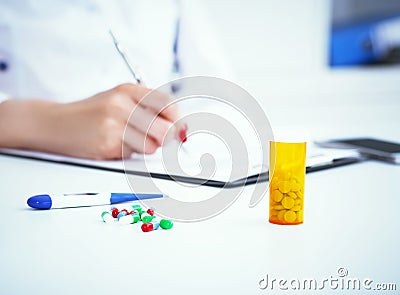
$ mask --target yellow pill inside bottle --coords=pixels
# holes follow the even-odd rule
[[[272,199],[276,202],[280,202],[282,200],[283,196],[283,194],[278,190],[274,190],[272,193]]]
[[[278,184],[278,189],[283,193],[287,193],[291,190],[291,186],[289,181],[280,181]]]
[[[301,210],[301,206],[297,205],[291,208],[292,211],[297,211]]]
[[[295,221],[297,217],[296,213],[294,211],[290,210],[286,211],[288,212],[285,212],[284,216],[284,220],[289,223],[291,223],[295,222]]]
[[[283,222],[285,221],[284,216],[287,211],[288,210],[280,210],[277,216],[279,221]]]
[[[295,202],[293,198],[289,197],[284,197],[281,202],[283,207],[287,209],[291,209],[294,206]]]
[[[272,209],[275,210],[281,210],[285,209],[285,207],[281,205],[275,205],[277,206],[273,206]]]

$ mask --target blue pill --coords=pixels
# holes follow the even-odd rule
[[[152,222],[153,224],[153,230],[157,230],[159,228],[160,224],[159,222]]]
[[[127,213],[123,211],[121,212],[117,215],[118,220],[122,217],[127,215]]]

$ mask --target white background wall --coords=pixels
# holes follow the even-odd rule
[[[288,104],[311,105],[320,104],[324,105],[335,104],[343,105],[372,104],[393,104],[398,101],[400,92],[400,67],[387,67],[332,69],[328,68],[328,44],[330,20],[330,0],[223,0],[217,1],[205,0],[206,9],[211,21],[214,25],[224,50],[227,59],[231,63],[235,73],[235,81],[245,88],[265,105],[274,105],[278,106]]]

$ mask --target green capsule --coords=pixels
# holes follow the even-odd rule
[[[132,205],[132,209],[135,211],[136,211],[140,214],[142,214],[143,210],[141,206],[137,204],[136,205]]]
[[[145,216],[142,218],[142,222],[145,223],[151,222],[156,216]]]
[[[103,221],[103,222],[107,223],[111,223],[114,222],[114,218],[112,216],[110,212],[106,211],[104,211],[103,213],[102,211],[101,217]]]
[[[139,214],[135,214],[131,216],[133,216],[133,223],[138,223],[136,222],[140,221],[140,217]]]
[[[141,219],[142,219],[147,216],[152,216],[150,215],[146,212],[145,211],[140,214]]]
[[[160,227],[166,230],[171,229],[173,226],[173,222],[170,220],[162,219],[160,222]]]

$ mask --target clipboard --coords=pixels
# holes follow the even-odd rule
[[[141,170],[125,169],[122,161],[98,161],[82,159],[32,151],[12,149],[0,149],[0,154],[24,159],[36,160],[58,164],[70,165],[80,167],[92,169],[98,169],[111,172],[124,173],[145,177],[151,177],[156,179],[171,180],[191,184],[202,185],[221,188],[233,188],[253,184],[259,182],[267,182],[269,179],[269,173],[267,169],[260,173],[252,174],[248,176],[228,181],[224,181],[216,179],[207,179],[183,175],[162,173],[155,171],[145,171]],[[356,163],[366,160],[357,153],[352,151],[342,151],[336,154],[331,151],[327,152],[314,152],[307,157],[306,173],[310,173]]]

